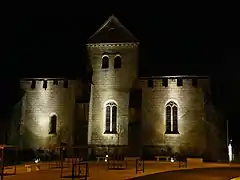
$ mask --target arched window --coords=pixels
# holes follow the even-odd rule
[[[109,102],[110,103],[107,103],[105,108],[106,110],[105,122],[106,121],[105,133],[117,133],[117,105],[113,102]]]
[[[121,57],[119,55],[115,57],[114,60],[114,68],[116,69],[121,68]]]
[[[56,134],[57,132],[57,116],[56,115],[52,115],[50,118],[50,124],[49,128],[50,126],[49,133],[50,134]]]
[[[109,57],[105,55],[105,56],[102,57],[102,69],[108,69],[109,67]]]
[[[176,134],[180,133],[178,131],[178,107],[176,103],[172,101],[171,101],[167,103],[166,108],[166,132],[164,133],[169,134]]]

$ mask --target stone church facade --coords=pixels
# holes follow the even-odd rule
[[[122,146],[127,147],[128,154],[136,154],[145,146],[145,151],[154,154],[164,153],[168,148],[174,153],[178,153],[191,154],[195,156],[203,156],[206,152],[209,141],[206,130],[206,122],[210,120],[206,113],[206,105],[205,103],[206,95],[210,94],[210,82],[207,76],[192,76],[188,75],[170,76],[146,77],[139,77],[138,67],[139,53],[139,42],[119,21],[115,16],[111,16],[102,26],[89,40],[86,46],[90,63],[93,71],[92,80],[91,84],[86,83],[79,79],[51,78],[26,78],[21,80],[21,87],[25,93],[20,103],[21,109],[20,144],[21,148],[50,148],[54,146],[58,146],[61,142],[65,142],[70,146],[87,146],[92,149],[88,152],[103,153],[107,150],[104,146]],[[211,151],[216,151],[216,149],[211,149]]]

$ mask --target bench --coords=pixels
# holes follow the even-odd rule
[[[40,171],[40,164],[36,164],[36,171]]]
[[[105,160],[107,158],[104,156],[97,156],[96,159],[97,157],[97,162],[99,162],[101,160]]]
[[[27,165],[26,163],[25,167],[27,172],[31,172],[32,170],[31,164],[30,166],[29,164]]]
[[[124,159],[127,161],[137,161],[135,160],[140,159],[140,157],[125,157]]]
[[[25,167],[27,172],[31,172],[33,167],[35,166],[36,171],[40,171],[40,164],[25,164]]]
[[[155,159],[158,161],[160,161],[160,159],[166,159],[164,160],[168,161],[170,160],[170,156],[155,156]]]

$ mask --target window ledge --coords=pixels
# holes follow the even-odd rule
[[[105,131],[104,134],[117,134],[117,132],[115,131]]]
[[[168,135],[174,134],[172,135],[177,134],[175,135],[181,134],[177,131],[169,132],[168,131],[164,133],[167,135],[170,134]]]

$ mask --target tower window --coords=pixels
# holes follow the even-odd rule
[[[193,87],[197,87],[198,85],[198,80],[196,79],[192,79],[192,85]]]
[[[68,88],[68,80],[64,80],[63,85],[64,88]]]
[[[37,88],[36,87],[36,80],[32,80],[31,87],[33,89]]]
[[[168,104],[167,102],[166,109],[166,132],[164,133],[169,134],[179,134],[178,129],[178,108],[176,103],[172,101],[171,100]]]
[[[149,88],[153,88],[154,82],[153,84],[153,80],[148,80],[148,86]]]
[[[183,80],[180,78],[178,78],[177,81],[177,86],[183,86]]]
[[[43,83],[43,88],[46,89],[47,87],[47,80],[44,80]]]
[[[106,115],[105,120],[106,122],[105,133],[116,134],[117,132],[117,106],[114,102],[111,102],[107,103],[107,104],[105,108],[106,110]]]
[[[114,68],[116,69],[121,68],[121,57],[120,56],[116,56],[114,59]]]
[[[52,117],[51,115],[50,122],[49,128],[50,126],[49,134],[56,134],[57,132],[57,117],[58,116],[54,115]]]
[[[56,79],[54,79],[53,82],[54,85],[58,85],[58,80]]]
[[[165,78],[163,79],[162,80],[162,86],[167,87],[168,85],[168,80],[169,79]]]
[[[108,69],[109,67],[109,57],[107,56],[103,56],[102,61],[102,69]]]

